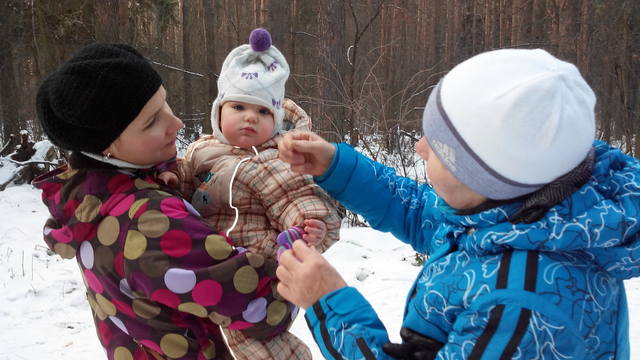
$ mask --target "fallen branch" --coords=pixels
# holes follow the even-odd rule
[[[0,155],[3,155],[7,149],[11,146],[14,140],[14,138],[13,133],[9,138],[9,139],[5,145],[4,145],[0,151]]]
[[[54,166],[58,166],[59,164],[53,162],[45,161],[32,160],[20,162],[9,158],[4,157],[0,157],[0,160],[4,160],[23,166],[34,164],[40,164]]]

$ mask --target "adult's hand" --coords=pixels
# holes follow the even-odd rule
[[[284,161],[290,164],[292,170],[299,173],[320,176],[327,170],[333,159],[335,152],[335,147],[319,136],[312,132],[306,131],[293,131],[287,133],[278,141],[279,157]]]
[[[302,240],[298,240],[293,243],[292,249],[286,251],[280,256],[279,263],[276,274],[280,281],[277,287],[278,292],[286,299],[292,303],[305,309],[311,306],[315,303],[323,296],[333,291],[348,286],[334,267],[319,253],[315,249],[311,248]]]

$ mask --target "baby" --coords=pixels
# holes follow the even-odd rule
[[[275,240],[280,233],[279,242],[284,243],[301,238],[323,252],[338,239],[341,220],[336,210],[334,201],[313,181],[311,176],[294,173],[287,164],[279,159],[276,138],[283,129],[285,121],[297,130],[311,130],[311,121],[308,115],[291,100],[284,98],[285,84],[289,74],[288,63],[279,50],[272,45],[269,33],[263,29],[255,29],[250,36],[250,45],[242,45],[232,50],[224,61],[218,81],[218,95],[213,103],[211,115],[213,135],[204,136],[189,146],[184,159],[180,159],[176,173],[164,173],[160,176],[168,183],[176,183],[182,194],[211,225],[225,231],[235,245],[275,258],[281,245]],[[244,336],[240,331],[223,329],[229,346],[237,359],[311,359],[309,348],[291,333],[286,332],[269,341],[261,341]]]

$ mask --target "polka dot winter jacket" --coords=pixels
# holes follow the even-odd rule
[[[44,238],[49,248],[64,258],[76,258],[87,289],[87,298],[91,307],[98,335],[109,359],[200,359],[227,358],[228,352],[217,325],[240,330],[255,338],[268,339],[285,330],[290,323],[293,306],[275,297],[275,263],[260,255],[238,251],[229,240],[212,229],[187,202],[169,193],[159,186],[152,173],[133,172],[112,168],[87,168],[73,170],[65,166],[34,180],[34,185],[43,191],[43,200],[52,215],[44,226]]]

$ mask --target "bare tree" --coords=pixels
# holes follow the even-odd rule
[[[591,0],[424,0],[418,1],[384,0],[305,1],[255,0],[6,0],[0,6],[0,144],[9,141],[9,136],[25,129],[40,137],[34,110],[34,99],[38,84],[77,48],[93,41],[116,41],[131,44],[151,59],[162,76],[172,108],[184,118],[186,139],[190,140],[202,131],[210,132],[209,107],[216,94],[217,72],[228,51],[246,41],[250,30],[259,25],[271,31],[275,44],[285,55],[292,69],[286,92],[313,117],[315,129],[334,140],[345,140],[361,145],[363,138],[380,133],[385,150],[394,151],[405,136],[397,134],[419,129],[421,109],[432,86],[444,72],[466,58],[480,52],[504,47],[543,48],[563,59],[576,63],[597,94],[598,136],[621,145],[624,150],[635,155],[640,154],[640,90],[640,0],[595,1]]]

